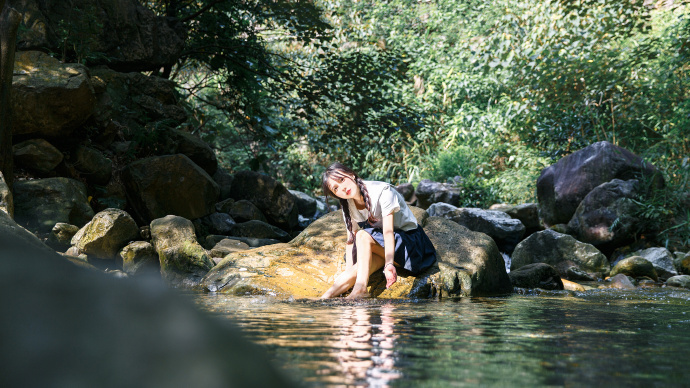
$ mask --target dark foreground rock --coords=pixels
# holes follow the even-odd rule
[[[158,282],[117,279],[75,267],[16,224],[4,213],[0,211],[0,304],[3,308],[0,324],[0,363],[4,366],[0,380],[3,387],[55,387],[59,386],[86,387],[290,387],[294,385],[272,366],[263,350],[243,338],[238,329],[227,324],[223,325],[200,312],[184,298]]]
[[[330,287],[335,278],[345,267],[344,259],[346,235],[341,212],[335,211],[315,221],[290,243],[271,245],[228,255],[203,278],[202,285],[206,290],[240,295],[251,294],[265,294],[286,297],[318,297]],[[370,277],[369,292],[373,297],[390,298],[426,298],[436,296],[494,295],[512,292],[512,287],[505,271],[504,262],[493,240],[484,234],[473,232],[446,219],[430,217],[421,209],[413,208],[413,212],[435,246],[440,260],[438,264],[416,277],[399,269],[397,282],[389,289],[385,289],[385,278],[380,270]]]

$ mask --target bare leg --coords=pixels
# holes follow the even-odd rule
[[[357,269],[356,280],[352,291],[348,298],[352,299],[362,297],[368,296],[367,291],[367,287],[370,274],[384,266],[385,261],[383,258],[385,254],[384,248],[379,245],[366,231],[358,231],[356,235],[357,243],[357,254],[358,260],[356,264]]]

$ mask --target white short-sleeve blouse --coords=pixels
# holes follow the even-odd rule
[[[408,231],[417,228],[417,221],[413,214],[407,205],[403,196],[388,183],[376,181],[363,181],[369,193],[373,210],[373,215],[378,221],[372,225],[375,228],[382,228],[382,218],[394,212],[394,229]],[[348,199],[348,206],[353,224],[360,222],[367,221],[369,216],[369,211],[366,209],[359,210],[352,199]],[[354,224],[353,228],[358,228]]]

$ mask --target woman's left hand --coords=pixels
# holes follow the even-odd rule
[[[386,278],[386,288],[390,288],[397,280],[397,272],[394,265],[386,265],[383,271]]]

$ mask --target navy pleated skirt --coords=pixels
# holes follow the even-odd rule
[[[418,228],[408,231],[398,230],[394,230],[395,240],[395,247],[394,260],[398,267],[404,268],[416,275],[424,271],[433,265],[436,261],[436,250],[421,226],[416,227]],[[373,227],[367,222],[362,222],[358,224],[360,228],[369,234],[380,246],[385,247],[383,233],[382,229]],[[355,246],[353,258],[353,262],[356,263],[356,246]]]

